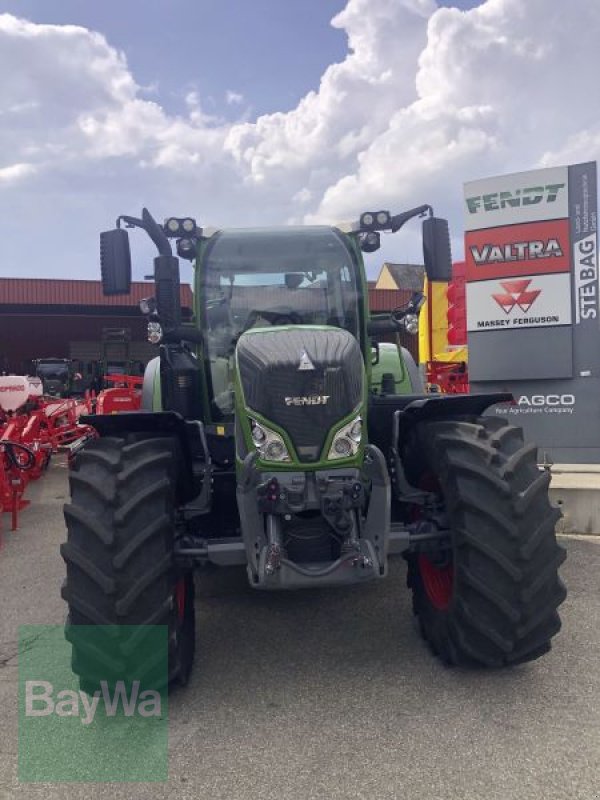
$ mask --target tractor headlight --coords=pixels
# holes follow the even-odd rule
[[[282,437],[277,433],[261,423],[260,424],[254,420],[250,418],[252,440],[261,458],[268,461],[283,462],[290,462],[291,458]]]
[[[282,439],[277,439],[273,438],[264,448],[265,459],[272,461],[283,461],[290,460],[286,447]]]
[[[356,454],[360,445],[362,438],[362,418],[359,416],[339,430],[335,435],[328,454],[328,460],[351,457]]]
[[[258,423],[254,423],[252,427],[252,439],[256,447],[260,447],[262,445],[266,442],[267,436],[266,432]]]
[[[402,323],[406,331],[410,334],[416,334],[418,331],[418,316],[415,314],[408,314],[403,318]]]
[[[362,436],[362,421],[359,417],[353,424],[349,432],[349,437],[355,442],[359,444],[361,440]]]
[[[160,323],[150,321],[147,326],[148,334],[148,341],[152,344],[159,344],[162,340],[163,336],[163,332]]]
[[[352,455],[353,445],[350,439],[345,436],[337,436],[334,441],[329,456],[330,459],[335,458],[344,458]]]

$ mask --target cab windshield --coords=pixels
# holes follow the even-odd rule
[[[64,364],[46,363],[36,365],[36,372],[39,377],[56,380],[63,380],[68,378],[69,373],[68,366]]]
[[[360,339],[360,322],[357,283],[357,268],[353,255],[338,232],[327,227],[303,227],[286,229],[225,231],[215,235],[207,248],[202,269],[203,281],[200,296],[204,298],[203,321],[211,369],[214,403],[213,409],[218,417],[233,415],[233,354],[240,334],[250,328],[286,325],[329,325],[344,328]]]

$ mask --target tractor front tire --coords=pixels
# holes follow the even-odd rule
[[[422,423],[416,433],[413,452],[422,465],[420,485],[437,493],[452,535],[448,549],[408,556],[408,583],[413,593],[413,609],[418,618],[421,633],[435,654],[450,665],[502,667],[533,660],[549,650],[552,637],[561,629],[557,609],[567,594],[557,572],[566,555],[555,539],[555,526],[561,513],[548,502],[549,473],[538,470],[535,445],[524,445],[522,430],[494,417],[482,417],[470,422],[457,420]]]
[[[168,639],[168,670],[156,679],[163,685],[167,682],[187,683],[192,666],[195,644],[194,587],[192,574],[179,574],[174,570],[173,551],[175,512],[175,475],[176,453],[172,441],[167,437],[144,438],[132,436],[124,438],[105,437],[89,442],[76,457],[70,471],[71,502],[63,507],[68,535],[61,549],[67,573],[61,594],[68,605],[66,635],[72,645],[72,667],[85,691],[95,691],[103,678],[109,683],[121,679],[133,669],[148,664],[148,670],[160,655],[152,651],[154,626],[166,626]],[[100,626],[90,646],[90,639],[78,634],[78,626]]]

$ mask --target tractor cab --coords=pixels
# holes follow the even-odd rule
[[[250,230],[223,230],[210,238],[198,262],[196,290],[197,310],[201,323],[210,370],[211,415],[215,419],[230,419],[234,413],[235,368],[234,359],[237,344],[244,333],[258,329],[286,329],[297,326],[341,328],[361,342],[365,338],[363,309],[360,300],[365,293],[355,251],[341,233],[325,226]],[[309,371],[307,360],[304,371]]]

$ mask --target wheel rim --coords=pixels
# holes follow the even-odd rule
[[[440,568],[432,563],[423,553],[419,557],[419,567],[421,576],[426,594],[431,603],[437,610],[444,611],[449,607],[453,594],[453,579],[454,573],[452,564],[448,564]]]

